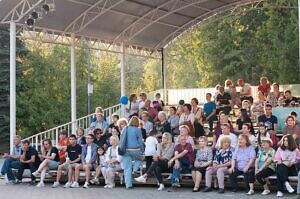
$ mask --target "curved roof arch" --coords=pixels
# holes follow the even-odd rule
[[[262,2],[257,0],[20,0],[0,0],[0,20],[1,24],[6,24],[14,20],[20,28],[24,30],[32,30],[37,32],[50,33],[67,36],[74,32],[79,37],[91,38],[105,43],[109,45],[118,45],[123,42],[126,46],[132,46],[153,51],[162,49],[180,35],[195,25],[200,23],[215,15],[242,5],[249,4],[255,2]],[[46,14],[40,19],[36,20],[33,29],[28,29],[25,22],[33,11],[41,12],[42,6],[46,3],[55,5],[55,10]]]

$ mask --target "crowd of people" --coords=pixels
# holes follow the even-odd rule
[[[132,94],[129,98],[129,104],[126,108],[129,118],[121,118],[115,114],[111,116],[111,124],[108,123],[101,107],[97,107],[89,129],[79,127],[75,134],[70,135],[64,130],[60,131],[58,146],[54,146],[51,139],[43,139],[39,153],[26,139],[23,143],[18,135],[14,139],[13,153],[4,155],[5,160],[1,171],[1,175],[7,175],[8,183],[18,184],[22,182],[24,169],[31,169],[31,183],[36,184],[36,178],[40,178],[37,187],[45,187],[44,181],[48,170],[57,170],[56,180],[51,187],[55,188],[60,186],[60,180],[63,173],[67,173],[67,181],[64,185],[65,188],[79,188],[80,171],[84,171],[86,177],[82,188],[89,188],[90,184],[99,184],[99,177],[103,176],[105,183],[104,188],[115,188],[115,174],[123,170],[126,190],[133,188],[133,180],[142,183],[146,183],[149,176],[155,176],[158,183],[158,191],[165,189],[162,173],[172,173],[169,177],[172,186],[167,191],[172,191],[179,188],[181,180],[180,173],[191,173],[194,183],[193,192],[200,191],[201,180],[205,181],[205,186],[202,191],[207,192],[212,191],[212,176],[216,175],[220,194],[225,193],[224,177],[229,175],[232,192],[238,191],[237,177],[242,174],[248,190],[247,195],[254,195],[254,182],[256,181],[262,185],[264,189],[262,195],[270,194],[267,178],[272,175],[277,175],[277,196],[281,197],[286,189],[290,193],[295,192],[289,183],[288,177],[297,175],[297,166],[300,156],[298,148],[300,135],[300,130],[296,112],[293,112],[287,117],[282,139],[278,141],[277,132],[277,118],[272,113],[272,108],[278,105],[295,106],[298,102],[296,98],[292,97],[291,91],[285,91],[282,101],[278,84],[273,83],[273,93],[266,77],[262,77],[258,87],[259,101],[254,101],[250,85],[246,83],[241,79],[237,81],[242,90],[238,93],[231,80],[225,80],[225,87],[219,86],[212,101],[213,94],[206,93],[206,103],[200,108],[198,98],[192,98],[190,103],[185,103],[182,99],[177,106],[166,107],[158,92],[152,102],[147,97],[146,93],[141,93],[138,100],[137,94]],[[240,109],[240,115],[236,121],[230,121],[229,116],[234,105]],[[204,126],[206,122],[209,127],[209,131],[213,138],[210,146]],[[298,172],[299,180],[297,191],[300,195],[300,172]],[[16,177],[11,169],[18,169]],[[143,169],[143,160],[146,164],[146,169]],[[254,128],[254,124],[258,126],[258,132]],[[95,174],[91,176],[93,169]]]

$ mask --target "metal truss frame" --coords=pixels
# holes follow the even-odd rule
[[[39,5],[43,2],[45,2],[45,0],[23,0],[19,2],[1,21],[1,23],[8,23],[12,21],[17,22],[19,22],[33,10]]]
[[[222,6],[198,16],[194,19],[184,24],[175,31],[170,35],[166,36],[161,42],[157,44],[154,48],[164,48],[171,44],[175,41],[182,35],[183,35],[188,32],[197,25],[209,20],[218,14],[228,11],[232,9],[234,10],[238,7],[244,6],[249,4],[258,3],[257,5],[258,5],[264,0],[244,0],[241,2],[235,2]]]
[[[50,43],[71,46],[71,38],[70,33],[60,32],[54,30],[34,28],[33,29],[29,28],[26,25],[18,24],[23,26],[19,29],[20,35],[19,37],[22,39],[32,40],[41,42],[46,43]],[[81,35],[76,35],[75,43],[77,47],[84,48],[89,48],[91,49],[114,53],[122,53],[122,43],[113,43],[103,40],[97,39],[99,38],[88,37]],[[154,50],[151,48],[144,47],[132,45],[125,45],[125,50],[127,55],[131,55],[154,59],[161,59],[161,50]],[[87,46],[86,43],[82,42],[84,40],[89,41]]]
[[[109,11],[114,7],[122,3],[127,0],[118,0],[114,2],[111,0],[98,0],[95,4],[90,6],[87,10],[82,13],[72,22],[65,28],[64,32],[71,32],[78,33],[85,29],[85,28],[99,17]],[[103,6],[99,6],[103,1],[104,3],[104,5]],[[92,11],[96,9],[96,10],[98,12]],[[72,1],[70,2],[75,2],[73,1]]]

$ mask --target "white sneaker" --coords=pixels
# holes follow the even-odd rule
[[[133,179],[136,181],[142,183],[146,183],[146,178],[143,176],[141,176]]]
[[[71,186],[71,188],[79,188],[79,186],[78,182],[73,182]]]
[[[36,171],[32,173],[33,176],[38,177],[40,176],[40,173],[37,171]]]
[[[164,188],[164,184],[160,184],[158,189],[156,190],[160,191],[164,190],[165,186]]]
[[[70,188],[72,184],[71,182],[67,182],[64,186],[64,188]]]
[[[270,194],[270,190],[265,190],[260,194],[262,195],[266,195]]]
[[[289,183],[290,182],[285,182],[285,186],[287,190],[289,193],[293,193],[294,191],[294,190]]]
[[[42,182],[40,182],[35,186],[39,188],[41,187],[44,187],[46,185]]]
[[[106,189],[110,189],[115,188],[113,186],[109,185],[105,185],[104,188]]]
[[[277,197],[283,197],[283,193],[281,191],[277,191]]]
[[[53,183],[52,188],[55,188],[59,186],[59,181],[58,183],[57,181]]]
[[[254,194],[254,190],[251,190],[251,189],[245,194],[248,195],[253,195]]]
[[[87,182],[85,182],[83,186],[83,188],[89,188],[89,183]]]

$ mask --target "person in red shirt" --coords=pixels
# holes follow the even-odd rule
[[[269,95],[271,88],[270,84],[267,78],[268,77],[261,77],[260,80],[260,84],[258,86],[258,91],[261,91],[264,95],[266,97]]]
[[[70,144],[68,138],[68,132],[65,130],[61,130],[59,134],[59,141],[58,145],[59,153],[60,163],[64,163],[66,160],[65,154],[66,152],[67,146]]]

